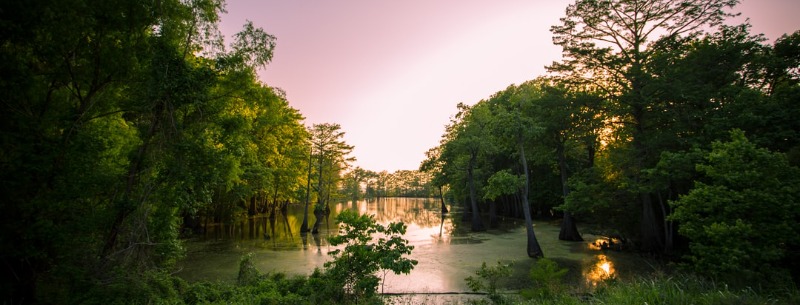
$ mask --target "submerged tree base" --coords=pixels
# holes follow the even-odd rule
[[[564,214],[559,235],[559,240],[568,241],[582,241],[584,240],[578,231],[577,226],[572,215],[569,213],[564,213]]]

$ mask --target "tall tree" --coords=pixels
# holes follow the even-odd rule
[[[631,163],[624,166],[634,186],[631,191],[638,194],[641,207],[641,240],[643,248],[653,250],[664,248],[664,242],[651,195],[641,187],[642,181],[641,171],[653,164],[659,153],[649,148],[648,141],[652,130],[649,124],[649,110],[654,98],[643,89],[652,76],[644,67],[655,51],[649,43],[660,37],[675,37],[696,35],[706,28],[717,26],[730,14],[724,10],[737,4],[739,0],[713,0],[709,1],[687,0],[642,0],[579,0],[567,7],[565,18],[561,18],[561,25],[551,27],[554,43],[563,48],[564,61],[552,65],[548,68],[569,82],[588,83],[601,89],[607,99],[615,103],[611,112],[619,124],[613,127],[625,134],[632,148]]]
[[[441,213],[444,214],[449,212],[446,206],[443,189],[446,182],[445,173],[443,169],[444,164],[441,158],[441,146],[430,148],[426,153],[426,159],[421,162],[419,169],[422,172],[426,173],[432,177],[430,183],[437,188],[441,206]]]
[[[479,179],[475,173],[480,169],[481,155],[490,149],[486,134],[488,130],[489,118],[489,113],[487,108],[479,103],[472,107],[460,102],[457,106],[459,110],[454,119],[448,127],[450,140],[444,143],[443,152],[444,157],[453,157],[448,166],[454,170],[461,171],[466,175],[464,181],[469,201],[469,209],[471,213],[471,226],[473,231],[481,231],[485,230],[479,211],[478,200]]]
[[[524,178],[522,194],[521,193],[524,218],[525,216],[527,239],[527,247],[526,247],[528,256],[535,258],[544,256],[543,252],[539,244],[534,231],[531,217],[530,205],[528,200],[529,196],[530,180],[528,166],[528,162],[526,157],[523,132],[518,130],[517,135],[517,141],[519,149],[519,156]],[[518,120],[519,127],[521,130],[521,120]]]
[[[555,164],[558,169],[563,201],[569,196],[570,190],[568,180],[572,174],[588,164],[592,164],[597,139],[596,133],[602,126],[602,114],[599,110],[603,102],[599,97],[577,87],[569,88],[550,79],[543,78],[521,84],[519,92],[528,98],[529,102],[525,104],[524,114],[537,122],[543,131],[535,139],[547,151],[539,162],[544,162],[548,164]],[[564,210],[559,239],[563,240],[582,241],[571,210],[562,203]],[[569,159],[578,159],[580,162],[571,162],[574,169],[570,169]]]
[[[368,179],[377,174],[371,171],[367,170],[360,167],[356,167],[345,173],[344,178],[344,189],[345,195],[349,197],[352,201],[356,201],[363,198],[361,191],[361,187],[362,183],[366,183]]]
[[[324,123],[322,124],[315,124],[310,128],[311,140],[311,144],[313,148],[316,174],[317,178],[315,191],[317,195],[317,203],[315,207],[315,214],[317,217],[312,233],[317,233],[321,217],[326,210],[330,197],[336,190],[337,184],[340,178],[341,171],[347,167],[348,162],[356,160],[348,156],[352,150],[353,146],[346,144],[343,139],[345,132],[341,130],[341,125],[333,123]]]
[[[515,189],[519,194],[524,218],[527,237],[526,251],[529,257],[535,258],[544,256],[533,227],[530,197],[531,182],[527,146],[537,146],[536,139],[543,130],[540,123],[535,116],[528,115],[523,110],[537,98],[530,93],[536,93],[535,89],[523,91],[518,87],[513,85],[495,94],[490,99],[481,102],[482,106],[492,108],[491,127],[492,143],[496,151],[503,151],[507,154],[514,156],[516,167],[521,171],[519,179],[510,174],[508,168],[499,170],[488,178],[489,185],[487,195],[494,196]]]

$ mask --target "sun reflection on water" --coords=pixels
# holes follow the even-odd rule
[[[583,274],[586,281],[590,286],[595,286],[600,283],[606,280],[613,278],[615,275],[616,270],[615,270],[613,262],[604,254],[600,254],[595,257],[595,260],[592,265],[588,268],[584,270]]]
[[[600,250],[604,249],[602,247],[605,242],[606,244],[606,239],[604,238],[600,238],[593,242],[588,245],[588,246],[590,250]]]
[[[617,238],[611,237],[603,237],[597,239],[593,242],[588,245],[590,250],[613,250],[620,251],[624,245],[623,241]]]

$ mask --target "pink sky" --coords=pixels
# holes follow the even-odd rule
[[[227,14],[222,16],[221,30],[228,36],[238,31],[247,19],[277,37],[277,45],[272,63],[258,74],[264,83],[285,90],[291,106],[300,110],[307,125],[318,123],[340,123],[346,134],[345,141],[354,147],[355,165],[373,171],[408,169],[417,169],[427,150],[437,145],[446,125],[455,113],[457,103],[473,104],[512,84],[517,84],[544,74],[544,66],[560,59],[560,49],[552,44],[549,27],[556,24],[571,0],[536,1],[526,0],[483,1],[479,0],[408,0],[404,1],[358,0],[324,1],[296,0],[228,0]],[[743,14],[738,20],[750,19],[754,33],[763,33],[772,41],[784,33],[800,30],[800,0],[744,0],[737,8]]]

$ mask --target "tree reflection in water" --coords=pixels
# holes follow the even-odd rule
[[[357,211],[361,214],[373,215],[378,223],[385,225],[391,222],[404,222],[409,227],[406,236],[412,245],[419,244],[449,242],[449,237],[453,230],[453,225],[449,218],[441,214],[441,206],[435,199],[418,198],[385,198],[376,200],[339,203],[331,206],[331,212],[322,219],[322,227],[319,234],[313,234],[313,241],[318,251],[322,253],[322,247],[328,246],[326,237],[330,234],[335,234],[337,229],[333,220],[340,212],[346,209]],[[308,250],[308,237],[299,233],[303,210],[301,206],[290,206],[285,214],[279,212],[271,216],[260,215],[244,218],[234,223],[218,223],[207,225],[204,235],[200,237],[200,241],[224,241],[238,243],[237,247],[252,247],[277,251],[288,250]],[[311,221],[316,221],[311,214]]]
[[[334,249],[327,241],[328,234],[335,234],[337,230],[334,220],[341,211],[348,209],[375,216],[376,221],[383,225],[402,220],[408,227],[405,237],[415,248],[410,256],[420,262],[411,275],[396,276],[387,274],[386,292],[469,292],[463,278],[472,275],[483,263],[503,259],[530,262],[524,250],[526,235],[521,221],[509,218],[504,220],[501,227],[484,232],[469,232],[469,224],[460,224],[461,215],[458,206],[443,216],[439,199],[405,198],[385,198],[380,200],[349,202],[332,205],[330,214],[322,220],[319,234],[300,233],[303,206],[288,207],[286,214],[277,213],[273,219],[265,215],[243,218],[239,222],[208,225],[204,234],[186,241],[187,257],[180,264],[182,277],[188,280],[223,280],[236,278],[240,256],[252,252],[258,268],[264,272],[283,272],[291,274],[308,274],[329,259],[328,252]],[[548,248],[551,258],[561,258],[567,264],[581,269],[574,279],[591,287],[605,280],[630,273],[631,258],[624,253],[605,250],[599,246],[593,249],[585,243],[564,242],[557,239],[559,226],[540,221],[535,223],[540,234],[542,246]],[[587,241],[604,237],[586,234]],[[308,220],[314,222],[313,216]]]

